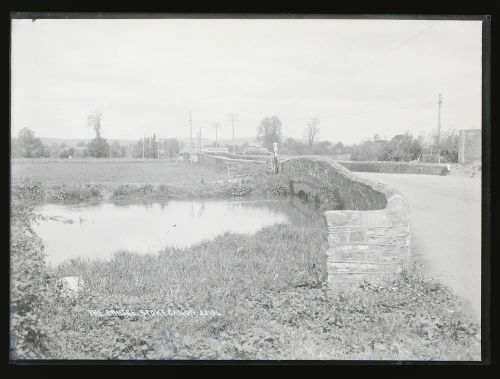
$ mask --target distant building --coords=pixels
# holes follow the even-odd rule
[[[461,164],[464,164],[476,162],[480,162],[482,155],[482,141],[481,137],[482,137],[481,129],[473,129],[469,130],[459,130],[458,162]]]

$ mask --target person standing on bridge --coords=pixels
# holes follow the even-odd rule
[[[278,157],[277,159],[278,153],[278,143],[273,143],[273,170],[275,174],[278,174],[279,170],[278,163]]]

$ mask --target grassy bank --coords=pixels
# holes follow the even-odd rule
[[[13,159],[11,166],[12,179],[26,178],[41,183],[47,188],[55,186],[80,186],[90,184],[97,184],[111,188],[121,185],[141,185],[145,183],[156,184],[172,184],[185,186],[200,183],[202,177],[207,182],[227,179],[227,175],[217,173],[210,168],[197,165],[190,165],[186,163],[177,163],[167,160],[113,159],[87,159]]]
[[[111,260],[99,261],[72,260],[49,272],[43,266],[43,245],[27,230],[34,215],[30,210],[13,213],[13,271],[16,284],[14,294],[14,355],[21,357],[98,359],[379,359],[466,360],[479,358],[478,326],[463,312],[461,302],[440,283],[407,271],[383,288],[366,284],[355,290],[332,293],[325,286],[326,250],[325,229],[313,222],[301,228],[289,225],[277,225],[263,229],[254,235],[227,234],[185,249],[166,249],[152,255],[142,255],[127,251],[118,252]],[[62,276],[81,276],[85,282],[84,290],[77,299],[61,298],[55,288],[55,279]],[[105,315],[106,310],[128,310],[129,314]],[[14,209],[27,209],[25,201],[20,201]],[[91,315],[88,310],[101,311],[104,316]],[[30,275],[25,276],[24,267],[30,267]]]
[[[140,183],[95,183],[77,184],[67,180],[62,184],[51,184],[50,180],[39,181],[35,178],[20,176],[14,176],[12,186],[13,192],[20,188],[30,187],[35,188],[41,193],[39,202],[60,203],[77,203],[106,200],[118,201],[139,200],[196,199],[226,199],[237,198],[258,199],[283,196],[287,194],[289,189],[287,181],[279,176],[267,174],[245,180],[239,180],[226,176],[222,179],[217,179],[218,175],[209,170],[207,174],[179,183],[152,183],[148,182]],[[176,167],[175,170],[182,171],[182,168]]]
[[[132,183],[123,178],[110,183],[93,180],[92,184],[73,182],[71,178],[49,179],[44,172],[38,183],[17,180],[12,191],[11,234],[11,355],[18,358],[89,359],[333,359],[468,360],[480,358],[479,328],[463,310],[462,302],[439,282],[423,278],[414,267],[383,287],[364,284],[354,290],[332,293],[326,287],[326,228],[319,222],[307,222],[305,226],[277,225],[265,228],[253,235],[226,234],[186,249],[167,249],[146,256],[134,251],[120,251],[110,260],[72,260],[50,270],[44,264],[44,246],[30,227],[37,217],[32,206],[44,201],[77,202],[108,198],[114,200],[168,198],[254,198],[280,196],[287,193],[287,184],[278,177],[264,175],[246,183],[221,182],[211,170],[202,176],[190,176],[189,170],[171,166],[173,180]],[[79,276],[86,283],[77,299],[61,297],[54,285],[58,277]],[[108,310],[118,311],[113,315],[105,315]],[[186,173],[185,179],[179,179],[180,173]]]
[[[68,357],[84,358],[155,359],[371,359],[466,360],[479,358],[479,342],[476,337],[477,327],[461,310],[460,301],[438,282],[426,280],[416,274],[404,273],[385,288],[365,284],[356,290],[332,294],[324,284],[325,250],[319,231],[312,229],[298,230],[290,226],[278,225],[263,230],[253,236],[227,234],[212,241],[184,250],[166,250],[146,257],[127,252],[118,253],[110,262],[73,261],[60,267],[56,275],[81,275],[88,284],[88,288],[77,303],[66,303],[64,317],[55,313],[51,318],[54,329],[64,322],[69,331],[61,335],[61,342]],[[85,313],[86,309],[99,310],[134,310],[137,315],[125,316],[94,317]],[[142,316],[141,310],[165,310],[166,315]],[[214,311],[214,315],[201,315],[202,310]]]

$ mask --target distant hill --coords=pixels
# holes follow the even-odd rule
[[[93,139],[84,139],[86,138],[78,139],[57,138],[43,137],[39,137],[42,143],[46,145],[58,144],[59,145],[63,143],[70,147],[76,147],[79,142],[84,142],[85,144],[89,143]],[[120,144],[120,145],[125,146],[134,144],[138,141],[133,140],[119,139],[111,139],[107,138],[108,143],[112,143],[117,140]]]
[[[79,142],[89,143],[93,139],[85,138],[78,139],[43,137],[39,137],[42,143],[49,146],[53,144],[57,144],[59,145],[63,143],[70,147],[76,147]],[[236,145],[241,145],[246,142],[250,145],[254,145],[258,144],[255,137],[241,137],[239,138],[235,138]],[[123,146],[127,146],[135,144],[139,140],[120,139],[106,138],[109,143],[117,141]],[[202,138],[202,145],[207,145],[215,143],[215,139],[206,138]],[[219,139],[217,143],[224,145],[226,144],[231,145],[232,143],[232,139]],[[186,146],[189,144],[190,138],[185,138],[183,139],[178,139]],[[197,145],[197,138],[193,135],[193,144]]]
[[[235,144],[237,145],[241,145],[246,142],[251,145],[256,143],[256,139],[252,137],[242,137],[238,138],[235,138]],[[229,144],[227,145],[232,145],[233,142],[232,139],[218,139],[218,143],[222,145]],[[206,145],[215,143],[215,138],[213,139],[208,139],[202,138],[202,145]],[[188,145],[190,140],[189,138],[185,138],[187,139],[183,139],[179,140],[185,145]],[[193,136],[193,144],[197,145],[197,140],[198,139]]]

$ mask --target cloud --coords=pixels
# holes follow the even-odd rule
[[[213,122],[222,122],[221,139],[230,134],[229,112],[239,114],[237,129],[238,136],[254,136],[256,124],[265,116],[276,115],[282,119],[285,135],[300,138],[308,117],[319,117],[322,127],[321,138],[354,142],[377,133],[391,135],[407,130],[417,132],[434,128],[436,123],[436,103],[438,92],[444,95],[443,120],[457,128],[481,127],[481,23],[468,21],[320,20],[36,20],[13,20],[12,40],[12,132],[27,126],[43,137],[89,138],[91,132],[86,126],[86,116],[99,106],[103,111],[103,134],[117,138],[139,138],[146,133],[156,132],[167,137],[188,137],[188,115],[191,110],[197,127],[209,128]]]

